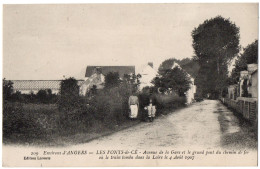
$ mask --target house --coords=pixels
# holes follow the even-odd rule
[[[94,85],[98,88],[96,89],[102,89],[104,86],[105,80],[105,76],[110,72],[118,72],[120,78],[123,79],[124,75],[127,74],[135,74],[135,66],[87,66],[85,75],[85,79],[83,83],[80,86],[80,95],[86,95],[86,94]]]
[[[89,78],[90,77],[94,74],[98,73],[99,74],[103,74],[105,76],[110,72],[117,72],[119,73],[119,77],[122,78],[123,78],[125,74],[135,74],[135,66],[87,66],[85,76],[85,78]]]
[[[247,64],[247,70],[249,73],[250,74],[251,74],[257,70],[258,68],[258,64]]]
[[[102,89],[104,87],[105,77],[103,74],[99,73],[94,73],[94,74],[84,80],[84,81],[80,86],[80,95],[85,96],[88,91],[94,86],[96,86],[96,89]]]
[[[244,89],[243,90],[243,85],[247,85],[248,97],[252,97],[257,98],[258,94],[257,91],[258,93],[257,83],[258,85],[257,79],[258,81],[258,64],[248,64],[247,66],[247,70],[241,71],[240,70],[240,74],[239,83],[236,85],[232,85],[228,87],[228,97],[231,99],[236,99],[236,95],[239,97],[242,97]],[[235,96],[234,93],[236,90],[236,94]]]
[[[248,75],[248,93],[250,97],[252,97],[257,98],[258,94],[258,85],[257,87],[258,81],[257,83],[258,79],[258,64],[249,64],[247,65]]]
[[[139,90],[141,91],[143,88],[148,86],[149,87],[153,86],[153,84],[151,83],[153,79],[157,76],[157,71],[153,68],[153,64],[152,62],[148,62],[148,64],[142,65],[140,69],[136,73],[141,75],[140,82]]]
[[[257,98],[258,96],[258,70],[256,70],[250,74],[249,83],[248,92],[251,96],[253,98]]]

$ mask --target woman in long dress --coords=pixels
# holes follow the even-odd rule
[[[133,95],[129,97],[129,105],[130,111],[129,116],[131,120],[136,119],[138,115],[139,101],[137,96],[133,96]]]

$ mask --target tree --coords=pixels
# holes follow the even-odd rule
[[[78,105],[79,97],[79,86],[76,79],[71,77],[67,79],[61,81],[60,86],[60,98],[58,104],[59,102],[59,108],[66,111],[69,111],[73,109]]]
[[[220,16],[205,21],[192,31],[193,45],[192,43],[196,56],[195,54],[194,59],[198,61],[200,68],[204,71],[200,71],[198,79],[205,77],[206,79],[202,82],[199,80],[197,80],[197,85],[203,93],[209,92],[217,97],[226,85],[227,73],[228,75],[227,67],[229,62],[236,56],[240,49],[239,42],[240,37],[239,32],[239,28],[233,23],[228,19],[226,19]]]
[[[199,69],[199,65],[198,65],[197,61],[193,60],[195,59],[185,58],[180,60],[173,58],[169,58],[171,59],[168,59],[162,62],[163,63],[159,66],[158,71],[159,74],[163,74],[165,71],[169,70],[173,67],[174,63],[175,63],[179,64],[182,69],[183,69],[192,76],[195,77],[196,77]]]
[[[239,55],[235,63],[235,66],[232,71],[231,76],[230,84],[237,84],[239,80],[240,75],[240,71],[247,70],[247,64],[257,64],[258,62],[258,40],[255,40],[254,42],[250,44],[242,50],[244,50],[244,52],[240,55]]]
[[[107,88],[118,87],[120,83],[120,79],[119,74],[118,72],[109,72],[105,77],[105,88]]]
[[[165,73],[171,69],[172,69],[172,67],[175,61],[177,64],[178,60],[174,58],[169,58],[171,59],[168,59],[162,62],[159,67],[158,69],[158,73],[161,75],[165,74]]]
[[[47,89],[47,93],[48,95],[52,95],[52,90],[51,89]]]
[[[185,92],[189,90],[191,81],[189,76],[188,75],[185,71],[178,67],[174,67],[174,68],[167,71],[163,73],[160,77],[156,77],[153,81],[154,85],[162,92],[164,92],[168,90],[172,90],[176,92],[180,96],[185,96]]]
[[[3,99],[5,100],[9,100],[10,99],[13,92],[13,82],[8,80],[5,80],[5,77],[3,80]]]
[[[41,91],[40,89],[36,95],[37,98],[40,103],[47,103],[48,102],[47,91],[42,89]]]
[[[123,85],[129,86],[127,87],[131,89],[131,93],[136,93],[138,90],[140,84],[140,80],[141,76],[140,74],[135,75],[137,74],[130,74],[132,75],[126,74],[125,74],[123,78]]]

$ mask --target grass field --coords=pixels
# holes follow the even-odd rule
[[[26,144],[30,145],[53,146],[62,146],[84,142],[101,136],[102,135],[116,131],[117,131],[123,128],[129,127],[139,122],[140,121],[130,121],[126,119],[121,123],[116,123],[110,120],[109,126],[105,126],[103,122],[94,119],[90,124],[86,124],[82,118],[75,118],[76,116],[69,117],[69,119],[64,116],[64,112],[60,112],[57,105],[51,104],[52,105],[44,104],[28,104],[12,103],[7,106],[16,107],[22,106],[22,110],[18,109],[20,108],[9,111],[7,117],[5,117],[5,123],[11,129],[4,133],[4,144]]]

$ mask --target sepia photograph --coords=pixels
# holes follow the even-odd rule
[[[259,3],[93,3],[71,4],[2,4],[3,14],[2,103],[2,167],[126,167],[219,166],[258,166],[258,57]]]

